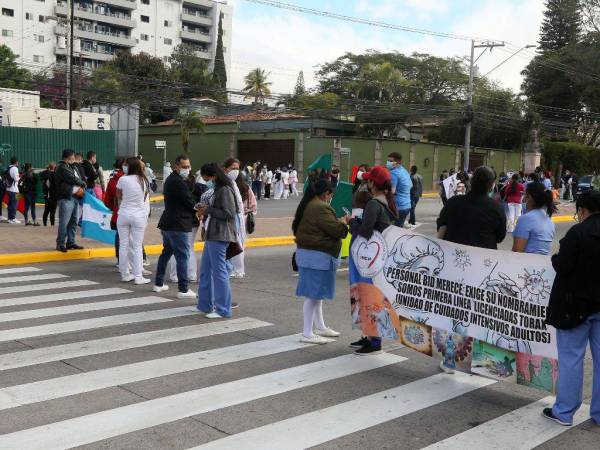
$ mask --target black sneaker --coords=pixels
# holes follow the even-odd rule
[[[239,308],[239,303],[235,302],[232,302],[231,307],[231,309],[235,309]]]
[[[350,347],[355,348],[360,348],[367,344],[369,341],[367,337],[360,337],[362,338],[357,341],[353,342],[349,344]]]
[[[369,340],[367,344],[363,345],[360,349],[355,350],[354,354],[360,356],[364,356],[378,354],[382,353],[381,347],[380,345],[376,346],[373,346]]]
[[[76,244],[70,244],[66,246],[67,250],[81,250],[85,248]]]
[[[571,423],[565,422],[554,416],[552,409],[553,408],[544,408],[542,412],[542,416],[559,424],[563,426],[570,426],[573,424]]]
[[[56,250],[60,252],[65,253],[67,252],[67,248],[64,246],[58,246],[57,245]]]

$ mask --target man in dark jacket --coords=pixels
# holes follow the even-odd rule
[[[196,294],[189,289],[188,270],[188,260],[190,251],[189,236],[192,230],[195,213],[195,203],[187,181],[191,170],[191,163],[187,156],[181,155],[175,159],[175,170],[168,176],[163,185],[164,203],[164,210],[158,225],[163,238],[163,249],[157,264],[154,292],[161,292],[167,290],[168,286],[164,285],[164,280],[167,264],[171,256],[175,255],[178,283],[178,298],[195,298]]]
[[[87,154],[87,159],[82,162],[81,166],[84,172],[86,180],[86,188],[89,193],[95,196],[94,188],[99,175],[95,167],[96,163],[96,153],[90,150]]]
[[[75,161],[75,152],[69,149],[63,150],[63,160],[58,163],[55,173],[59,215],[59,223],[57,239],[57,250],[64,253],[71,249],[84,249],[75,243],[76,229],[79,216],[79,201],[73,195],[77,187],[85,188],[86,184],[82,179],[78,170],[74,167]]]

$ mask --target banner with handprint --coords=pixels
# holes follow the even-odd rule
[[[452,243],[391,226],[383,234],[375,233],[369,241],[358,237],[352,247],[353,262],[361,276],[372,279],[372,286],[363,283],[351,286],[354,326],[360,324],[364,334],[370,336],[393,337],[407,346],[423,353],[443,359],[446,365],[458,370],[463,369],[552,391],[555,379],[557,350],[555,330],[544,323],[551,289],[555,274],[548,256],[476,248]]]

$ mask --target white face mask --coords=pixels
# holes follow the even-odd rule
[[[122,169],[124,174],[127,175],[128,173],[128,166],[123,166]]]
[[[363,171],[359,171],[357,174],[357,179],[361,181],[362,181],[363,177]]]
[[[231,170],[231,171],[227,173],[228,178],[232,181],[235,181],[239,175],[239,170]]]
[[[180,176],[184,178],[186,178],[188,177],[190,173],[190,169],[180,169],[179,172]]]

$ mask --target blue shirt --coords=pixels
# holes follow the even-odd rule
[[[552,183],[550,179],[546,178],[545,177],[542,181],[547,191],[548,190],[552,190]]]
[[[531,253],[547,255],[551,252],[551,247],[555,232],[555,225],[548,216],[544,208],[539,208],[531,211],[520,217],[513,233],[513,237],[527,239],[527,244],[525,249],[525,253]]]
[[[413,185],[410,175],[404,167],[399,166],[391,170],[391,180],[393,188],[395,188],[395,200],[398,211],[411,210],[411,205],[410,192]]]

